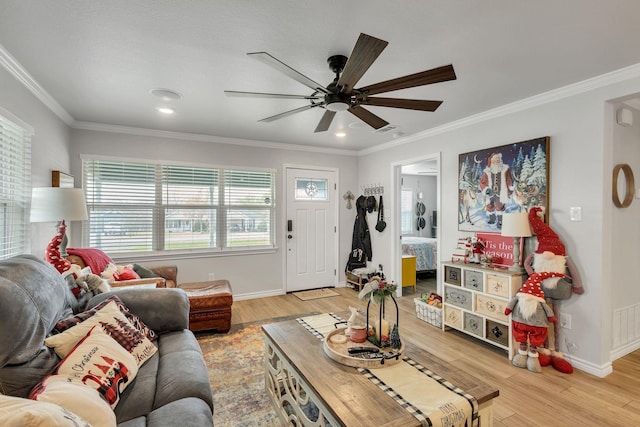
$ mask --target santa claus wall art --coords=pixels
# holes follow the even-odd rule
[[[459,231],[500,233],[502,225],[502,218],[505,213],[527,211],[534,206],[539,206],[548,211],[549,165],[549,136],[472,152],[459,154],[458,194],[458,215]]]

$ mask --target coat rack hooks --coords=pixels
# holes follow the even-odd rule
[[[379,183],[376,185],[369,185],[361,186],[364,196],[369,196],[382,195],[384,192],[384,187]]]

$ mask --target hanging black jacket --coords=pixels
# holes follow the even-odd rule
[[[359,196],[356,202],[356,217],[354,225],[352,244],[352,250],[359,248],[363,250],[367,256],[367,260],[372,260],[372,249],[369,229],[366,218],[366,196]]]

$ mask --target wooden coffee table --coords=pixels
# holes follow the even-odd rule
[[[359,426],[418,427],[422,425],[419,421],[355,368],[340,364],[327,356],[323,350],[323,343],[295,320],[291,320],[262,326],[265,337],[265,373],[266,389],[275,409],[284,425],[309,426],[326,426],[325,422],[332,426]],[[498,390],[465,373],[459,372],[454,367],[410,343],[406,343],[405,352],[407,356],[443,377],[476,398],[479,406],[480,426],[492,425],[492,399],[498,396]],[[319,413],[308,418],[304,408],[314,405]]]

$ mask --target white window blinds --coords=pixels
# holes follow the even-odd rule
[[[273,224],[275,213],[273,172],[220,169],[161,164],[151,164],[85,159],[83,163],[83,182],[91,219],[86,226],[85,243],[111,253],[167,251],[217,250],[268,247],[274,247]]]
[[[0,259],[4,259],[27,252],[28,230],[29,218],[28,211],[30,204],[31,176],[31,132],[25,129],[0,115]]]
[[[401,233],[404,235],[412,234],[413,230],[413,189],[402,189],[401,196]]]

